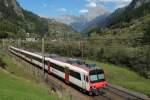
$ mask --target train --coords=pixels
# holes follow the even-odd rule
[[[77,59],[62,57],[55,54],[51,54],[48,56],[43,57],[41,54],[34,53],[21,49],[17,48],[13,46],[10,46],[9,49],[9,51],[15,55],[20,57],[31,63],[40,67],[41,68],[46,70],[49,74],[53,74],[58,77],[62,79],[63,80],[68,84],[72,84],[80,88],[84,93],[88,93],[90,95],[98,95],[102,93],[105,93],[106,89],[108,85],[108,83],[105,79],[105,75],[103,69],[100,69],[102,68],[96,66],[96,64],[89,64],[85,63],[85,61],[81,59]]]

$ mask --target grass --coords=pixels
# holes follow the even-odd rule
[[[150,86],[150,80],[144,78],[140,76],[136,73],[132,71],[125,67],[121,66],[114,65],[110,64],[106,64],[94,61],[88,60],[86,61],[90,63],[95,63],[99,66],[102,67],[105,72],[106,79],[109,83],[118,85],[128,89],[142,93],[146,95],[150,96],[150,89],[149,84]]]
[[[55,100],[59,99],[55,96],[55,94],[50,95],[50,93],[49,93],[47,88],[44,86],[39,85],[35,83],[33,83],[24,79],[16,77],[17,76],[13,76],[13,75],[2,70],[0,70],[0,100]]]
[[[49,91],[50,90],[43,82],[42,84],[34,80],[38,80],[30,73],[26,72],[23,68],[25,65],[20,66],[21,64],[17,65],[19,64],[14,63],[13,59],[7,54],[1,50],[0,51],[0,57],[2,58],[3,62],[5,62],[7,66],[6,65],[6,70],[4,70],[0,69],[0,100],[59,100],[58,95]],[[28,76],[32,75],[31,76],[31,77]]]

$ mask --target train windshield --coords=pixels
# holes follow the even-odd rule
[[[105,80],[104,75],[104,74],[103,70],[93,70],[91,71],[90,72],[90,81],[91,83],[100,82]]]

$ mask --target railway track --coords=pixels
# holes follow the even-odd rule
[[[105,94],[100,95],[96,96],[89,96],[86,94],[81,93],[81,91],[80,91],[74,87],[71,86],[65,83],[61,80],[60,79],[55,77],[52,75],[50,75],[47,73],[48,76],[46,82],[50,87],[50,91],[53,91],[58,93],[61,97],[68,96],[70,100],[150,100],[150,99],[142,95],[142,96],[137,94],[131,93],[125,90],[119,88],[112,85],[110,85],[109,84],[108,89]],[[40,68],[38,67],[36,66],[36,68]],[[24,60],[23,58],[22,60]]]
[[[108,91],[121,97],[125,99],[123,100],[150,100],[150,98],[147,97],[147,96],[134,92],[132,92],[128,90],[121,87],[120,87],[113,85],[110,84],[108,87],[109,90]]]

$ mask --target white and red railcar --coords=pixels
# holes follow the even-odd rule
[[[108,83],[105,81],[104,72],[102,69],[94,67],[94,65],[87,64],[86,65],[84,61],[77,59],[69,59],[62,57],[45,57],[44,59],[45,65],[45,69],[48,73],[56,75],[64,80],[65,80],[65,82],[73,84],[77,86],[85,92],[88,92],[91,96],[92,94],[97,95],[100,93],[104,92],[104,88],[107,87]],[[34,53],[30,52],[10,46],[9,49],[12,53],[34,64],[39,66],[39,67],[43,68],[42,60],[42,56],[39,54]]]

